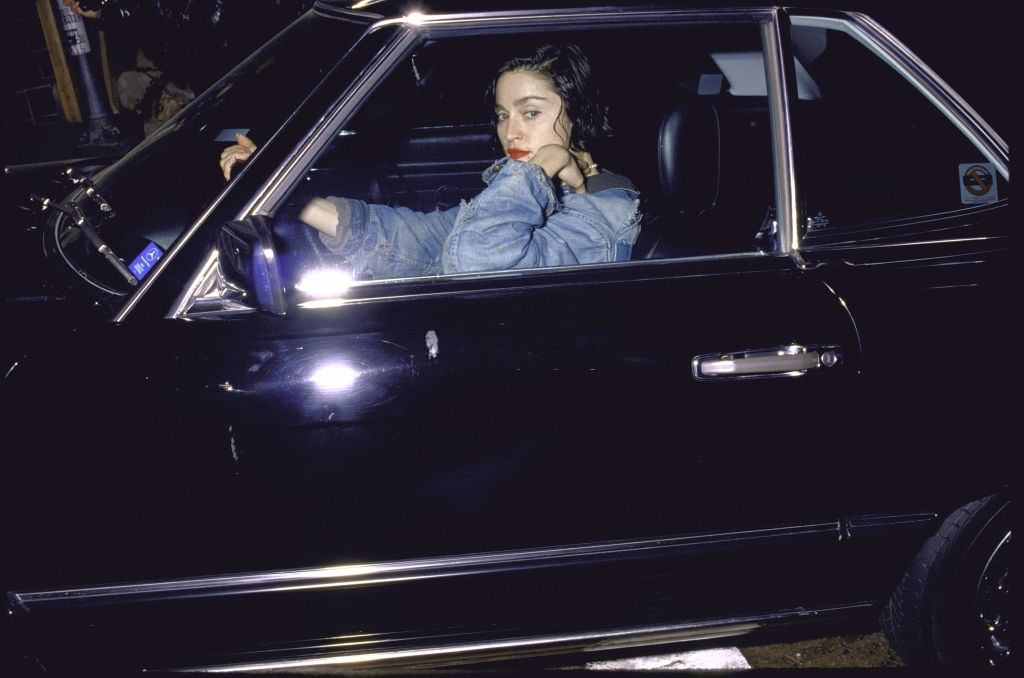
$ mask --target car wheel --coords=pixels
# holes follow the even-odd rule
[[[1010,658],[1009,619],[1010,542],[1012,534],[1009,515],[1009,499],[1004,495],[994,495],[968,503],[954,511],[925,543],[906,571],[881,616],[882,627],[894,648],[908,666],[1006,666]]]

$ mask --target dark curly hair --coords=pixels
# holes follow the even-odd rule
[[[513,58],[500,67],[487,89],[486,95],[490,103],[494,100],[497,82],[501,75],[512,72],[531,72],[547,78],[564,103],[567,117],[573,122],[569,142],[570,147],[580,150],[587,150],[587,141],[611,137],[612,131],[608,118],[608,108],[599,102],[598,91],[591,77],[591,65],[585,54],[577,45],[542,45],[532,55]]]

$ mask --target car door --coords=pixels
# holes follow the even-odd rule
[[[365,602],[377,610],[400,591],[459,600],[461,605],[419,606],[379,621],[379,632],[420,629],[423,624],[469,628],[511,624],[536,625],[537,596],[543,594],[551,628],[576,624],[611,626],[639,613],[648,622],[783,606],[799,578],[822,564],[793,565],[797,553],[833,558],[842,485],[819,459],[823,451],[840,455],[856,441],[850,419],[833,420],[837,405],[857,402],[857,342],[849,317],[826,286],[801,276],[787,256],[680,264],[655,276],[572,271],[503,284],[431,286],[431,293],[357,302],[333,309],[296,309],[283,319],[190,327],[206,350],[180,357],[184,418],[201,418],[228,434],[208,453],[232,460],[247,518],[236,570],[287,570],[340,563],[418,563],[425,580],[437,578],[471,554],[502,553],[500,564],[432,585],[378,584]],[[791,369],[785,357],[776,371],[796,374],[774,378],[694,379],[692,359],[759,349],[778,354],[796,344],[833,352],[837,364]],[[368,618],[354,600],[333,624],[334,633],[366,627]],[[742,565],[755,552],[764,559],[756,575]],[[467,594],[484,583],[489,591],[481,602]],[[806,600],[826,597],[825,591],[807,587]]]
[[[391,643],[410,633],[434,635],[440,626],[479,640],[482,634],[540,633],[753,614],[799,604],[811,607],[868,599],[868,576],[851,582],[832,563],[857,561],[857,552],[843,544],[846,489],[830,460],[857,449],[859,349],[855,328],[840,299],[789,256],[753,251],[678,262],[650,261],[625,266],[360,284],[330,302],[294,295],[285,316],[187,327],[208,350],[180,357],[183,411],[231,434],[213,454],[232,455],[244,504],[252,508],[237,566],[295,578],[291,590],[306,590],[328,575],[319,605],[344,605],[350,614],[329,619],[330,634],[373,628]],[[360,576],[320,569],[336,563],[358,563]],[[286,657],[290,649],[282,645],[266,656]],[[745,564],[755,556],[762,565],[754,573]]]

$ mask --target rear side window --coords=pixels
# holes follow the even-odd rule
[[[809,233],[850,226],[865,226],[902,218],[938,214],[992,203],[1007,197],[1008,186],[978,148],[930,101],[905,78],[845,30],[841,21],[794,17],[792,39],[798,75],[802,70],[811,78],[814,97],[801,97],[793,106],[798,180]]]

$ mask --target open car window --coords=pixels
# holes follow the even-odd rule
[[[608,265],[647,260],[742,254],[757,255],[771,251],[774,189],[767,97],[760,32],[754,24],[683,26],[510,36],[494,35],[425,41],[388,76],[303,175],[293,191],[271,209],[275,241],[286,287],[302,296],[311,289],[302,280],[326,274],[353,284],[457,274],[440,266],[393,269],[355,264],[300,217],[311,200],[324,197],[348,201],[357,218],[369,219],[363,205],[394,210],[399,220],[411,213],[430,216],[426,224],[418,217],[403,225],[417,238],[417,228],[435,229],[445,241],[440,218],[450,222],[486,188],[481,175],[504,154],[495,134],[493,104],[484,94],[501,64],[545,44],[576,44],[588,55],[603,102],[609,107],[613,136],[587,146],[602,171],[626,178],[636,190],[638,232],[626,251]],[[406,258],[402,244],[387,236],[376,237],[362,249]],[[505,268],[475,274],[504,273]]]

